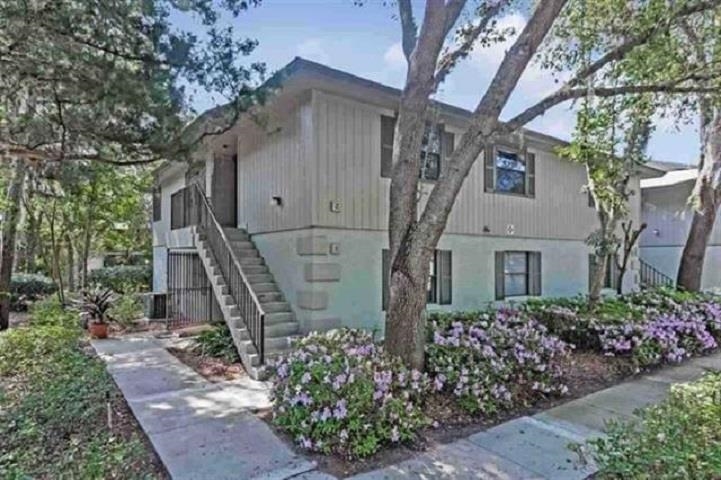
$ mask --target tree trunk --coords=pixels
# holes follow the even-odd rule
[[[427,287],[430,257],[424,254],[403,249],[396,256],[395,261],[391,264],[390,295],[387,313],[386,334],[386,350],[403,359],[408,366],[422,371],[424,367],[424,346],[426,333],[425,322],[425,310],[427,298]]]
[[[702,111],[703,151],[698,175],[694,189],[693,197],[695,206],[695,210],[688,236],[682,255],[677,278],[677,285],[686,290],[696,292],[701,289],[702,279],[706,250],[718,212],[719,203],[721,203],[721,111],[714,106],[711,121],[705,124]]]
[[[89,206],[84,229],[83,246],[82,246],[80,263],[82,280],[81,285],[83,289],[88,288],[88,261],[92,236],[92,223],[93,221],[92,206]]]
[[[601,298],[601,293],[604,286],[608,260],[608,255],[602,254],[603,255],[595,254],[596,259],[595,264],[596,269],[591,279],[591,282],[589,294],[589,306],[593,307],[598,304]]]
[[[50,235],[52,259],[52,268],[53,276],[58,285],[58,297],[61,304],[65,306],[64,288],[64,284],[62,276],[62,270],[60,264],[60,245],[56,233],[56,218],[57,208],[56,199],[53,199],[49,224],[50,230]]]
[[[618,271],[617,278],[617,294],[619,295],[623,294],[623,280],[625,276],[633,249],[641,234],[647,227],[647,223],[642,223],[637,231],[632,229],[632,220],[627,223],[623,223],[622,228],[624,232],[623,254],[620,258],[617,253],[617,259],[616,259]]]
[[[15,245],[20,213],[20,207],[27,167],[24,159],[16,159],[14,176],[8,190],[7,199],[8,206],[2,225],[2,243],[0,255],[0,330],[8,329],[9,325],[10,302],[9,291],[15,256]]]
[[[65,232],[65,239],[67,254],[68,263],[67,284],[69,291],[75,291],[76,287],[76,276],[75,249],[71,238],[69,234]]]

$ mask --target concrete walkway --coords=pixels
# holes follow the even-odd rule
[[[315,464],[297,455],[251,412],[269,406],[268,385],[248,379],[212,384],[167,352],[162,341],[149,337],[124,337],[93,342],[96,351],[107,363],[109,371],[122,391],[135,415],[173,479],[260,479],[333,480],[332,476],[315,470]],[[664,400],[672,384],[693,381],[709,370],[721,369],[721,354],[691,360],[679,366],[669,367],[564,404],[536,415],[521,417],[451,443],[434,446],[427,451],[401,463],[352,477],[356,480],[403,479],[535,479],[578,480],[585,479],[597,470],[592,463],[579,461],[579,455],[568,447],[601,435],[606,421],[613,418],[625,420],[633,418],[635,409]]]
[[[633,418],[634,410],[665,399],[672,383],[681,383],[697,380],[706,370],[721,370],[721,354],[691,360],[679,366],[667,367],[653,374],[647,375],[589,395],[535,415],[518,418],[461,440],[432,448],[422,454],[401,463],[353,477],[357,480],[404,479],[496,479],[500,480],[527,479],[582,480],[597,471],[592,463],[580,463],[578,454],[569,449],[569,444],[582,442],[601,435],[606,421],[613,418],[625,420]]]
[[[315,464],[297,455],[276,436],[265,423],[254,415],[253,411],[270,406],[267,384],[246,378],[241,380],[212,384],[165,350],[162,340],[147,336],[92,341],[92,345],[106,363],[109,371],[172,478],[177,480],[252,479],[284,479],[297,476],[315,469]]]

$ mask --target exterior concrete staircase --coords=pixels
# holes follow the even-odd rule
[[[245,230],[224,227],[223,230],[232,250],[253,293],[260,303],[263,313],[264,328],[263,333],[263,358],[252,340],[252,335],[241,313],[242,311],[230,291],[228,281],[223,274],[206,235],[197,228],[195,233],[196,247],[225,320],[229,327],[242,362],[251,377],[261,380],[268,375],[267,364],[275,357],[289,350],[292,339],[299,335],[299,325],[291,308],[278,287],[271,272],[254,244]]]

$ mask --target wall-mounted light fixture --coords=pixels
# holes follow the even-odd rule
[[[660,230],[658,229],[653,229],[653,235],[657,237],[660,237]]]
[[[273,206],[281,207],[283,206],[283,202],[282,197],[278,196],[272,196],[270,204]]]
[[[484,225],[483,228],[483,233],[490,233],[490,227],[489,227],[486,225]]]

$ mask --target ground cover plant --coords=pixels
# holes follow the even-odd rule
[[[149,448],[101,361],[90,354],[83,342],[83,334],[76,312],[64,310],[55,301],[41,301],[32,309],[29,325],[0,333],[0,412],[0,443],[3,447],[0,453],[0,478],[9,479],[42,478],[81,478],[85,479],[126,478],[157,478],[165,475]],[[109,400],[115,425],[110,429],[106,420]]]
[[[628,423],[611,423],[607,431],[607,437],[592,441],[590,446],[599,469],[597,478],[606,479],[650,478],[657,479],[712,479],[721,477],[721,373],[714,372],[693,383],[674,385],[668,398],[663,403],[641,410],[639,421]]]

